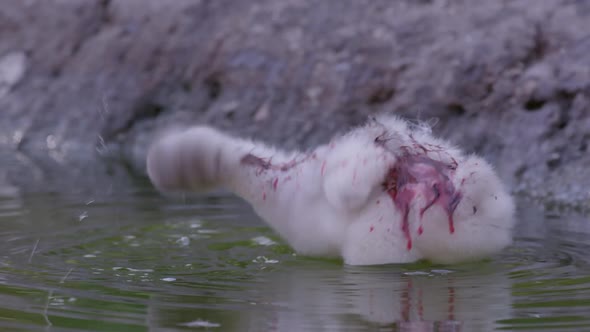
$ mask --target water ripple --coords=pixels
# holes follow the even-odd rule
[[[0,199],[0,328],[11,330],[33,330],[44,326],[81,331],[128,331],[197,329],[227,331],[304,331],[390,329],[413,331],[451,331],[532,330],[575,331],[590,329],[590,267],[587,254],[590,250],[590,227],[586,216],[533,208],[524,201],[515,244],[503,253],[487,261],[453,266],[438,266],[425,263],[368,267],[344,266],[340,260],[314,259],[298,256],[267,227],[263,225],[243,203],[229,196],[161,198],[152,192],[139,191],[104,197],[78,197],[73,195],[37,194]]]

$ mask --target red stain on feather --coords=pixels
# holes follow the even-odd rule
[[[397,158],[397,162],[390,170],[383,184],[384,189],[392,200],[395,206],[402,213],[402,223],[401,228],[407,241],[407,250],[412,249],[412,239],[409,226],[409,213],[413,199],[419,195],[427,199],[424,207],[420,209],[420,219],[426,211],[434,205],[439,205],[446,211],[450,234],[455,233],[453,214],[462,197],[461,193],[455,188],[450,178],[453,168],[440,161],[435,160],[423,155],[414,155],[407,153]],[[422,234],[424,228],[420,225],[417,234]]]

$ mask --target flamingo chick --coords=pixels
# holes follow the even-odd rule
[[[496,253],[511,243],[514,223],[514,201],[490,165],[480,157],[464,154],[446,141],[433,137],[429,127],[413,124],[394,116],[383,116],[308,152],[286,152],[261,143],[234,137],[209,127],[201,126],[170,134],[155,142],[148,153],[147,166],[149,177],[157,188],[163,191],[205,191],[220,187],[228,189],[249,202],[257,213],[298,252],[305,255],[342,257],[347,265],[365,265],[412,262],[423,259],[438,263],[455,263],[479,259]]]

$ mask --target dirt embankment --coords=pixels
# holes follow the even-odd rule
[[[205,123],[289,147],[310,145],[325,141],[332,133],[363,121],[367,115],[385,111],[437,124],[434,130],[468,150],[485,155],[514,189],[552,200],[586,205],[590,204],[590,155],[587,150],[590,138],[590,1],[524,0],[507,1],[417,0],[339,0],[234,1],[230,0],[108,0],[92,1],[0,0],[0,152],[3,182],[26,188],[100,188],[127,183],[129,169],[142,173],[146,146],[156,130],[175,124]]]

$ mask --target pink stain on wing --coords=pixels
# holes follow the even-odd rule
[[[278,177],[274,177],[276,178],[273,180],[272,186],[274,191],[278,190],[277,189],[278,183],[278,179],[279,181]]]
[[[453,214],[462,197],[460,192],[456,190],[450,178],[455,166],[446,164],[440,161],[434,160],[424,155],[414,155],[407,153],[401,156],[390,170],[383,184],[385,190],[392,200],[395,206],[402,213],[402,230],[407,241],[407,249],[412,250],[412,239],[409,227],[409,214],[412,201],[416,196],[422,196],[426,201],[425,206],[420,209],[420,220],[428,209],[435,205],[439,205],[446,211],[450,234],[454,233],[455,229],[454,225]],[[423,228],[421,224],[418,229],[418,235],[422,234]]]
[[[257,176],[270,170],[275,171],[286,172],[291,170],[297,167],[311,159],[313,157],[310,155],[305,155],[301,158],[297,159],[296,157],[285,163],[280,163],[276,164],[272,163],[272,158],[267,158],[267,159],[259,157],[250,153],[248,153],[241,158],[240,163],[243,165],[254,167],[257,169]]]

